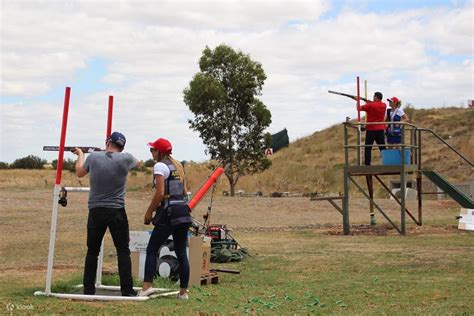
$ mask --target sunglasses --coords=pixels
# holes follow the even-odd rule
[[[150,153],[152,153],[156,150],[154,148],[150,148]]]

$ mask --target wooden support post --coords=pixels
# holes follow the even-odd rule
[[[421,131],[417,130],[417,136],[416,134],[417,140],[417,144],[418,148],[416,149],[418,152],[418,162],[417,160],[418,168],[418,180],[417,180],[419,184],[418,189],[418,213],[420,225],[422,225],[422,193],[423,195],[422,188],[422,150],[421,148],[422,144]]]
[[[343,231],[344,235],[350,235],[349,212],[349,186],[348,163],[349,165],[348,149],[346,146],[344,150],[345,161],[343,174],[344,178],[343,180],[344,184],[344,188],[343,209]],[[347,146],[348,144],[348,133],[347,126],[345,123],[344,128],[344,145]]]
[[[418,220],[419,226],[422,226],[422,175],[421,171],[418,171],[417,174],[417,180],[416,178],[417,185],[418,211]]]
[[[405,208],[406,196],[406,184],[405,161],[405,129],[405,125],[402,125],[401,132],[401,168],[400,179],[401,207],[401,234],[405,236],[405,212],[406,206]]]
[[[361,156],[362,158],[362,152],[363,148],[362,147],[358,147],[357,150],[357,165],[360,166],[362,165]],[[361,134],[361,127],[362,126],[358,125],[357,130],[357,145],[360,146],[362,141]]]

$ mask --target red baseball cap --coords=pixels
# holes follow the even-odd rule
[[[387,100],[394,103],[399,103],[400,101],[397,97],[393,97],[389,99],[387,99]]]
[[[162,138],[159,138],[153,142],[149,142],[148,145],[158,151],[165,154],[171,154],[172,152],[172,146],[170,142],[166,139]]]

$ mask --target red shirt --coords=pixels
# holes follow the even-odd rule
[[[360,107],[360,111],[365,111],[367,114],[367,122],[385,122],[386,108],[386,104],[380,101],[375,101],[371,102],[368,102],[364,105]],[[366,130],[385,130],[386,127],[385,124],[366,124]]]

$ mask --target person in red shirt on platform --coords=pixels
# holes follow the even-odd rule
[[[373,101],[366,101],[366,105],[360,106],[360,110],[366,112],[366,123],[375,122],[385,122],[386,104],[382,102],[383,96],[382,92],[375,92],[374,94]],[[384,135],[386,127],[384,123],[380,124],[366,124],[366,132],[365,145],[373,145],[374,139],[378,146],[380,151],[385,150],[385,135]],[[364,162],[366,166],[371,164],[371,155],[372,147],[365,147],[365,158]]]

